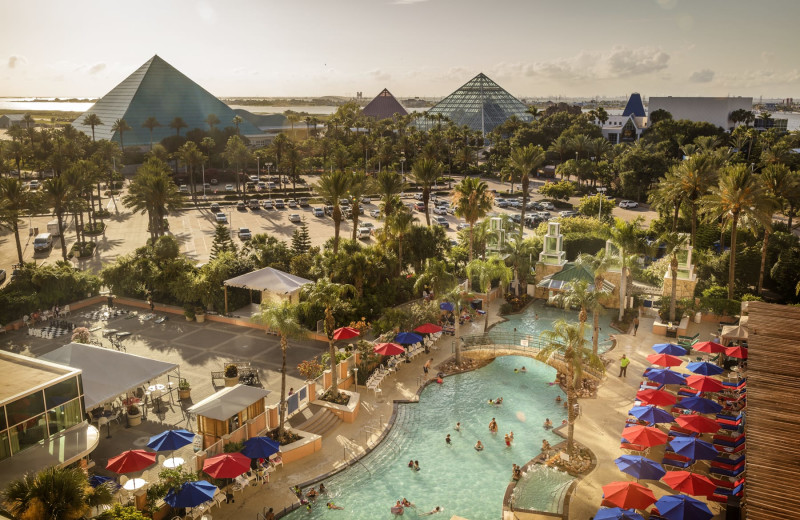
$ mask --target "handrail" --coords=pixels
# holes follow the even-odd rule
[[[373,475],[367,466],[363,464],[363,462],[358,458],[357,458],[355,453],[350,449],[349,450],[347,446],[343,446],[345,454],[345,463],[351,468],[353,463],[358,463],[368,472],[371,477]],[[347,455],[348,450],[353,458],[348,462],[346,455]]]

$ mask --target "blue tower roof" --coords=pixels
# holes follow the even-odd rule
[[[641,97],[639,93],[632,93],[629,98],[625,108],[622,114],[624,116],[628,116],[632,115],[635,117],[646,117],[646,114]]]

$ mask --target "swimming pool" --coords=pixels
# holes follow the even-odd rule
[[[291,519],[360,519],[393,518],[389,508],[404,497],[416,505],[416,509],[408,508],[404,516],[412,518],[437,506],[445,508],[443,518],[460,515],[473,520],[495,520],[501,515],[503,495],[510,481],[512,464],[523,465],[540,452],[542,438],[553,444],[562,439],[541,426],[547,416],[557,425],[566,417],[562,405],[554,400],[561,393],[559,386],[549,386],[555,375],[555,369],[526,357],[509,356],[499,358],[480,370],[447,377],[443,385],[431,384],[422,392],[419,404],[400,404],[394,427],[381,444],[358,464],[324,481],[329,495],[318,498],[310,513],[303,508],[287,516]],[[543,506],[552,507],[552,497],[564,484],[563,479],[544,481],[536,490]],[[488,424],[495,417],[500,431],[495,435],[488,433]],[[343,507],[345,511],[327,510],[324,504],[330,500]],[[514,441],[511,448],[505,447],[504,434],[514,431]],[[488,405],[488,398],[504,397],[501,406]],[[411,459],[419,461],[420,471],[409,469],[407,465]],[[479,438],[486,447],[482,452],[475,452],[474,445]],[[514,369],[525,365],[528,373],[514,373]],[[455,422],[461,422],[461,433],[454,430]],[[445,443],[448,432],[453,440],[450,446]]]
[[[525,472],[522,478],[515,486],[511,501],[514,509],[521,509],[551,512],[562,512],[560,507],[563,499],[574,477],[565,472],[541,465],[535,465]],[[543,488],[549,490],[549,494],[542,492]]]
[[[512,333],[515,329],[522,334],[528,334],[538,338],[543,331],[552,329],[552,323],[561,318],[572,323],[578,323],[578,312],[561,308],[545,305],[543,300],[537,300],[532,303],[521,313],[503,316],[508,320],[497,324],[491,328],[489,332]],[[610,325],[613,315],[613,311],[605,310],[599,316],[600,331],[599,336],[599,352],[604,352],[608,347],[609,336],[617,332]],[[592,329],[592,315],[590,311],[586,324],[585,336],[587,340],[586,346],[591,349]]]

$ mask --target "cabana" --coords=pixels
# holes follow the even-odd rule
[[[722,329],[720,339],[723,345],[727,346],[729,341],[747,341],[749,334],[747,328],[741,325],[730,325],[728,326],[723,326]]]
[[[86,410],[90,410],[111,402],[121,395],[133,390],[170,372],[175,371],[176,382],[180,380],[180,372],[177,364],[160,361],[96,346],[73,342],[41,356],[40,359],[80,369],[84,392],[84,399]]]
[[[225,301],[225,314],[228,315],[228,307],[227,286],[246,289],[250,291],[260,291],[263,299],[286,299],[294,303],[299,302],[299,293],[302,286],[313,283],[311,280],[306,279],[272,268],[268,267],[223,281]]]
[[[537,285],[537,287],[548,290],[548,303],[558,293],[566,290],[567,284],[583,281],[587,282],[589,291],[593,291],[595,278],[588,266],[574,263],[567,263],[561,271],[552,274],[544,277]],[[616,286],[605,280],[603,280],[602,286],[599,290],[604,293],[611,294]]]
[[[186,412],[197,416],[197,433],[203,437],[203,450],[226,435],[231,434],[249,421],[260,417],[259,424],[255,425],[256,431],[264,430],[267,426],[264,398],[271,392],[261,388],[238,384],[234,386],[226,388],[206,398],[189,408]],[[238,442],[246,440],[246,438],[230,440]]]

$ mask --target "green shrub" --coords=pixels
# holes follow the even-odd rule
[[[509,314],[514,311],[513,310],[513,306],[509,303],[503,303],[500,307],[499,311],[501,315]]]
[[[579,255],[584,253],[593,255],[605,248],[605,238],[586,233],[570,233],[564,235],[563,244],[567,259],[571,261],[576,259]],[[572,219],[561,219],[564,220],[574,220]],[[582,221],[587,219],[578,219]]]

